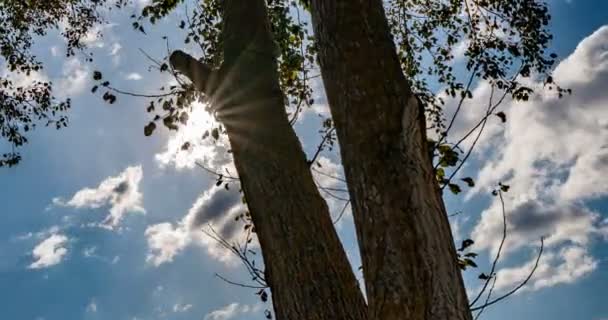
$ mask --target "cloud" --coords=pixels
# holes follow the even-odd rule
[[[138,73],[129,73],[126,77],[127,80],[131,80],[135,81],[143,79],[142,78],[142,76]]]
[[[200,103],[194,103],[187,124],[180,127],[178,131],[172,134],[168,141],[166,150],[154,156],[161,168],[172,166],[178,169],[190,169],[195,167],[197,162],[214,171],[225,173],[227,169],[231,175],[236,175],[236,171],[232,164],[232,157],[228,150],[230,150],[230,146],[227,135],[221,133],[216,141],[210,136],[204,139],[202,137],[206,129],[210,131],[213,127],[217,127],[217,123],[213,117],[205,110],[205,105]],[[185,150],[182,148],[187,141],[191,146]]]
[[[551,252],[542,256],[538,266],[527,285],[521,288],[524,290],[535,290],[560,284],[572,283],[597,269],[598,261],[590,255],[588,251],[584,248],[579,246],[571,246],[563,248],[557,252]],[[519,267],[501,269],[496,280],[496,290],[501,291],[509,290],[524,280],[530,273],[533,268],[536,258],[535,256],[532,260]]]
[[[82,61],[76,58],[70,58],[64,62],[62,69],[62,74],[60,78],[56,80],[58,84],[58,88],[54,91],[61,97],[72,97],[81,93],[86,90],[86,84],[89,77],[89,67],[85,65]]]
[[[534,247],[541,236],[546,237],[547,251],[532,288],[537,289],[561,283],[570,283],[594,270],[598,263],[588,252],[593,240],[608,237],[608,224],[602,213],[591,209],[586,205],[589,200],[605,199],[608,194],[608,186],[600,172],[608,172],[608,96],[608,46],[608,26],[604,26],[580,42],[575,51],[557,66],[554,73],[554,80],[562,86],[573,90],[573,95],[558,99],[554,92],[540,90],[528,103],[505,101],[503,109],[509,119],[503,126],[498,119],[491,119],[481,143],[485,146],[476,150],[481,169],[476,180],[477,185],[466,197],[490,191],[500,180],[512,186],[505,196],[509,235],[506,246],[507,253],[517,249]],[[476,249],[495,252],[502,233],[502,218],[498,199],[494,198],[492,203],[482,214],[472,233]],[[484,99],[489,95],[488,83],[481,83],[474,91],[475,100],[461,115],[453,133],[460,134],[480,117]],[[530,269],[529,264],[500,271],[497,284],[505,285]],[[530,82],[531,86],[540,88],[543,84]]]
[[[143,174],[141,166],[132,166],[127,168],[117,176],[109,177],[100,183],[98,187],[94,188],[85,188],[77,192],[67,201],[60,198],[53,198],[53,204],[55,205],[75,208],[78,209],[87,208],[92,209],[99,208],[103,206],[110,206],[110,213],[99,225],[111,229],[116,228],[127,213],[145,213],[142,203],[143,197],[139,190],[139,185],[141,181]]]
[[[89,313],[96,313],[98,308],[96,301],[93,298],[88,305],[87,304],[86,311]]]
[[[215,187],[205,192],[198,198],[185,216],[175,224],[167,222],[153,225],[147,228],[145,233],[150,251],[146,260],[156,266],[173,261],[174,257],[182,251],[189,245],[194,244],[206,248],[209,255],[219,260],[227,263],[232,262],[233,258],[231,254],[202,231],[205,230],[209,231],[209,226],[223,238],[229,241],[234,241],[240,234],[242,223],[235,221],[235,217],[246,210],[239,193],[232,189],[228,191],[222,188]]]
[[[257,312],[261,309],[261,305],[257,304],[253,306],[246,305],[242,305],[238,303],[232,303],[222,308],[213,311],[204,316],[204,320],[229,320],[234,318],[239,315],[253,313]]]
[[[48,267],[59,264],[68,252],[66,246],[68,239],[64,234],[52,234],[46,239],[39,243],[33,250],[32,254],[35,260],[28,268],[33,269],[39,269]]]
[[[536,244],[541,237],[545,237],[545,243],[548,248],[566,244],[575,244],[581,246],[589,245],[593,236],[600,236],[607,235],[606,223],[602,221],[601,215],[581,205],[573,204],[550,204],[534,200],[530,200],[514,206],[506,204],[507,222],[507,238],[503,250],[505,254],[521,248]],[[502,234],[503,223],[501,209],[496,201],[482,213],[482,218],[475,227],[471,235],[475,242],[475,249],[480,250],[489,249],[493,257],[496,253]]]
[[[184,304],[178,303],[173,306],[173,312],[180,313],[186,312],[190,310],[193,306],[192,304]]]

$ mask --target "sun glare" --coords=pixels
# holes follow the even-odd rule
[[[159,163],[161,167],[174,166],[178,169],[193,168],[197,162],[213,170],[219,171],[232,162],[228,152],[229,146],[228,139],[223,135],[219,135],[217,140],[208,135],[204,138],[205,132],[209,132],[214,128],[218,128],[218,123],[214,117],[207,111],[206,104],[196,102],[193,107],[186,125],[181,125],[177,132],[172,132],[168,140],[166,150],[156,155],[156,159]]]

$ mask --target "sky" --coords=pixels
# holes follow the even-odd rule
[[[122,319],[126,320],[179,319],[227,320],[261,318],[270,304],[261,302],[254,290],[232,286],[219,279],[215,274],[237,281],[248,281],[238,261],[200,230],[209,224],[231,240],[243,235],[233,218],[243,210],[238,191],[215,187],[215,178],[195,165],[196,160],[210,167],[233,171],[225,137],[214,143],[197,140],[187,152],[179,150],[184,141],[192,141],[215,121],[197,104],[188,123],[176,133],[159,130],[151,137],[144,137],[143,126],[149,121],[145,100],[123,96],[110,106],[91,93],[93,70],[102,70],[114,86],[138,92],[153,92],[172,80],[149,69],[150,63],[138,49],[161,59],[167,48],[162,36],[169,35],[169,47],[194,51],[181,43],[178,31],[179,13],[161,22],[146,35],[133,31],[127,16],[142,6],[142,0],[121,14],[112,14],[109,25],[99,28],[103,36],[86,38],[96,57],[94,64],[85,63],[81,56],[65,59],[65,42],[54,33],[39,40],[34,50],[44,63],[46,69],[32,77],[52,80],[60,96],[73,98],[69,127],[58,131],[40,128],[30,135],[30,142],[22,151],[23,160],[19,166],[0,170],[0,196],[3,221],[0,225],[0,305],[4,318],[21,320]],[[559,100],[543,91],[526,103],[506,101],[501,108],[509,120],[503,125],[498,118],[490,122],[462,176],[474,176],[477,185],[458,196],[445,196],[449,213],[463,212],[451,218],[455,240],[474,239],[473,251],[478,252],[479,269],[463,272],[468,291],[473,297],[482,284],[476,275],[487,270],[500,240],[502,224],[500,202],[489,193],[501,181],[512,186],[504,195],[509,234],[498,268],[496,296],[509,290],[526,277],[535,260],[542,236],[546,244],[536,272],[527,285],[513,297],[487,309],[481,317],[490,320],[515,319],[608,320],[605,288],[608,282],[608,185],[603,174],[608,172],[608,70],[608,2],[601,0],[550,0],[554,40],[550,46],[560,57],[553,76],[558,83],[573,90],[573,95]],[[294,126],[310,158],[319,140],[320,114],[326,115],[321,83],[314,83],[317,104]],[[477,120],[490,88],[480,81],[474,91],[474,101],[463,110],[454,128],[454,134],[461,134]],[[340,188],[339,182],[322,174],[343,175],[336,150],[321,154],[322,173],[314,172],[318,185]],[[351,218],[349,212],[336,225],[354,269],[360,264]],[[344,203],[325,194],[335,219]],[[5,65],[0,64],[0,73],[6,74]]]

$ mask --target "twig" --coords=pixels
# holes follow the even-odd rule
[[[500,258],[503,247],[507,237],[507,228],[505,206],[504,199],[501,190],[498,190],[498,193],[501,204],[502,211],[503,225],[503,231],[502,229],[503,234],[498,250],[495,257],[489,274],[482,288],[474,300],[470,303],[470,307],[474,306],[475,304],[480,298],[483,294],[487,288],[489,283],[492,278],[495,278],[495,272],[497,264]]]
[[[236,282],[229,280],[222,276],[217,273],[215,273],[215,276],[227,283],[233,285],[242,287],[246,288],[259,289],[264,289],[268,287],[266,286],[256,286],[248,285],[241,283]]]
[[[351,201],[349,199],[344,205],[340,213],[337,218],[333,221],[333,224],[336,224],[341,219],[345,212],[347,208]]]
[[[519,290],[525,285],[526,285],[533,275],[537,268],[544,248],[544,238],[541,237],[541,244],[537,258],[534,266],[529,274],[525,280],[523,281],[516,287],[504,295],[489,302],[488,302],[481,306],[476,307],[469,309],[472,311],[480,310],[496,303],[510,296],[515,293]]]

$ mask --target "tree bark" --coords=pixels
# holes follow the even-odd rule
[[[342,159],[349,188],[363,265],[370,319],[446,320],[471,319],[467,298],[457,260],[456,253],[443,201],[434,176],[432,165],[426,149],[426,129],[422,109],[401,69],[386,19],[381,0],[312,0],[311,4],[314,29],[319,50],[318,55],[327,97],[339,140]]]
[[[266,269],[266,280],[271,290],[276,319],[299,319],[348,319],[365,320],[366,306],[361,291],[330,218],[328,207],[316,188],[301,145],[288,121],[284,104],[284,96],[279,86],[274,42],[271,34],[264,0],[224,0],[223,27],[224,62],[219,70],[212,70],[182,52],[174,52],[171,57],[172,65],[190,77],[197,87],[210,95],[218,118],[225,127],[229,137],[236,167],[261,247]]]

